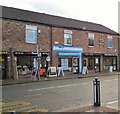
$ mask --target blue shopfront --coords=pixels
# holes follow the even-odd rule
[[[75,73],[81,73],[82,71],[82,48],[77,46],[53,46],[53,51],[56,52],[57,52],[58,60],[58,64],[62,64],[61,65],[64,71],[67,71]]]

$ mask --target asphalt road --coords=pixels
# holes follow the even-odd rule
[[[90,78],[71,79],[63,80],[57,80],[51,81],[37,82],[22,84],[13,85],[5,86],[2,87],[2,102],[0,102],[0,106],[2,103],[3,107],[1,110],[2,110],[6,112],[13,111],[23,112],[24,111],[30,112],[35,111],[40,111],[42,112],[62,110],[68,108],[79,106],[83,106],[91,104],[93,104],[93,83],[94,77],[92,77]],[[101,82],[101,105],[104,106],[108,106],[113,108],[118,109],[118,76],[116,75],[112,76],[103,76],[99,77],[99,79]]]

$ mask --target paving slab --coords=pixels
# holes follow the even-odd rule
[[[81,106],[83,107],[79,106],[70,108],[56,111],[57,112],[100,112],[111,113],[109,112],[119,113],[119,111],[115,109],[109,107],[101,106],[97,106],[90,105],[86,106]]]

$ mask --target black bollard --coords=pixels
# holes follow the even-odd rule
[[[100,80],[99,82],[98,78],[95,78],[94,82],[93,80],[93,84],[94,98],[94,106],[100,106],[101,105],[100,100]]]

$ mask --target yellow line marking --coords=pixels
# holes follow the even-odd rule
[[[27,112],[38,112],[35,110],[30,110]]]
[[[7,110],[7,112],[17,112],[14,110]],[[4,113],[5,112],[6,114],[6,111],[1,111]]]
[[[28,110],[29,112],[28,108],[29,109],[35,108],[33,106],[32,107],[20,108],[15,109],[15,112],[17,112],[21,110],[24,111],[24,110]],[[4,111],[6,112],[10,111],[8,110]]]
[[[37,109],[36,107],[32,106],[31,107],[26,107],[24,108],[24,106],[30,105],[30,103],[29,102],[25,102],[25,101],[8,102],[8,103],[0,102],[0,104],[2,104],[3,106],[2,109],[0,108],[0,111],[2,111],[2,112],[17,112],[23,110],[24,111],[25,110],[29,111],[25,113],[25,112],[21,114],[28,114],[28,112],[36,112],[36,111],[39,111],[39,112],[48,112],[48,110],[44,108]],[[31,110],[29,110],[30,108]],[[22,108],[23,107],[23,108]]]
[[[0,102],[0,105],[6,104],[4,102]]]
[[[5,107],[1,109],[0,110],[4,110],[4,111],[9,109],[18,108],[21,106],[24,106],[29,105],[27,104],[25,105],[18,105],[9,107]]]
[[[48,110],[43,108],[39,109],[38,110],[38,111],[43,112],[48,112]]]
[[[21,112],[21,114],[29,114],[29,112]]]
[[[20,105],[18,104],[22,105],[26,105],[31,104],[29,102],[19,101],[17,101],[15,102],[4,103],[3,106],[4,107],[5,107],[13,105]]]
[[[28,95],[24,97],[31,97],[40,95],[42,94],[34,94],[32,95]]]

